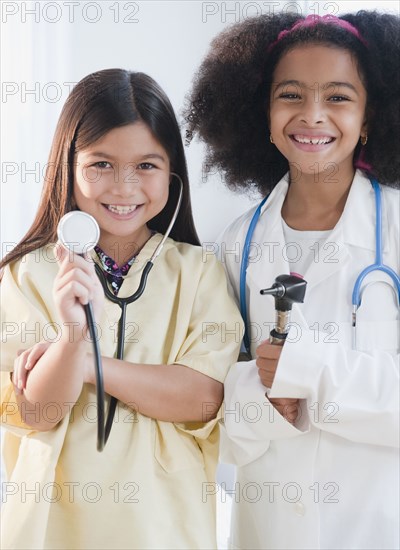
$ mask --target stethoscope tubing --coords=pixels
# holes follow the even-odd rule
[[[375,251],[375,262],[362,270],[355,282],[352,294],[352,302],[353,308],[358,308],[361,303],[361,286],[366,276],[373,271],[377,270],[386,273],[393,281],[398,293],[400,302],[400,277],[393,269],[383,263],[382,229],[382,215],[381,192],[378,182],[373,178],[371,181],[375,194],[376,226],[375,238],[376,242]]]
[[[98,336],[95,330],[95,326],[93,309],[91,301],[84,306],[84,307],[90,338],[92,342],[95,359],[96,394],[98,406],[97,414],[98,418],[97,427],[97,449],[100,453],[103,449],[106,441],[104,427],[104,403],[105,397],[103,373],[100,349],[98,341]]]
[[[262,208],[269,196],[268,194],[258,206],[251,220],[248,231],[246,235],[245,241],[243,249],[243,253],[240,271],[240,309],[245,328],[244,331],[243,341],[246,351],[250,354],[250,345],[248,323],[246,289],[246,272],[248,264],[251,241],[255,228],[260,217]]]

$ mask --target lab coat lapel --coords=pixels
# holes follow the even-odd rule
[[[373,189],[369,181],[357,170],[341,217],[329,236],[326,242],[320,246],[315,254],[315,261],[311,263],[304,274],[304,278],[307,282],[307,292],[346,267],[351,260],[350,247],[355,246],[374,250],[375,235],[374,214],[375,203]]]
[[[251,290],[252,300],[248,299],[250,306],[250,315],[251,321],[262,328],[260,333],[267,337],[275,319],[275,302],[271,296],[263,296],[258,292],[262,289],[272,286],[277,276],[290,273],[290,266],[285,251],[285,241],[282,224],[281,211],[288,187],[288,177],[286,176],[276,186],[264,206],[259,222],[256,227],[252,240],[256,244],[251,248],[252,252],[247,270],[247,288]],[[299,306],[294,303],[293,308],[294,318],[299,325],[304,327],[308,326]],[[256,339],[256,334],[252,334],[253,340],[252,348],[253,356],[255,352],[254,347],[260,341]],[[265,335],[265,322],[272,323]],[[256,331],[253,326],[253,333]]]
[[[340,221],[343,227],[343,237],[346,244],[366,249],[375,252],[375,230],[376,226],[375,199],[375,194],[372,186],[370,180],[357,171],[355,175],[342,217]],[[388,219],[385,213],[385,205],[383,201],[382,208],[383,208],[382,217],[382,227],[383,235],[389,235]],[[384,252],[388,252],[389,243],[389,239],[384,239]]]

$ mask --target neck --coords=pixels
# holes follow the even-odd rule
[[[302,174],[300,176],[290,173],[290,185],[282,209],[282,217],[289,226],[298,230],[312,230],[319,231],[332,229],[341,217],[354,176],[354,170],[346,174],[335,173],[331,171],[314,174]]]
[[[106,255],[111,257],[116,262],[118,266],[122,266],[134,256],[138,254],[145,244],[150,238],[152,233],[146,226],[140,234],[124,237],[117,237],[113,235],[102,234],[99,241],[99,245]]]

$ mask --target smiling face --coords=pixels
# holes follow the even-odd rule
[[[91,145],[77,153],[75,161],[74,198],[79,209],[92,215],[99,223],[101,234],[99,244],[104,251],[120,263],[128,259],[144,244],[151,234],[146,223],[160,213],[168,200],[170,176],[170,162],[166,152],[143,122],[131,124],[113,129]]]
[[[271,134],[276,146],[289,162],[292,176],[300,169],[303,176],[325,173],[335,174],[342,179],[353,178],[353,154],[361,135],[366,133],[365,113],[367,97],[364,85],[360,78],[356,62],[348,50],[317,45],[308,45],[291,50],[282,57],[278,63],[273,76],[273,84],[271,89],[269,118]]]

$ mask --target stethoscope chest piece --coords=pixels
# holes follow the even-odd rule
[[[58,226],[57,234],[60,241],[65,248],[78,254],[83,254],[92,250],[98,242],[100,237],[100,230],[97,221],[90,215],[81,211],[72,211],[65,215],[61,220]]]

